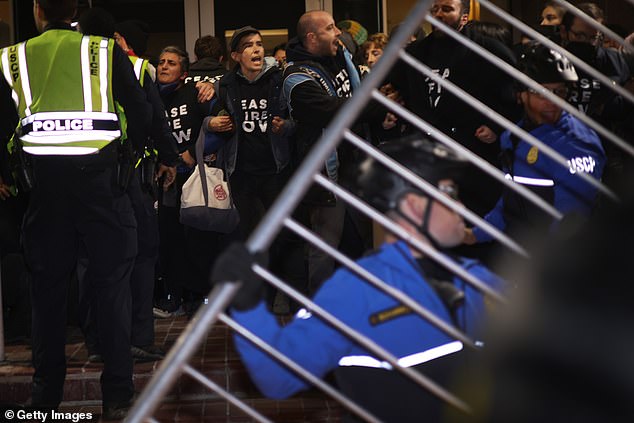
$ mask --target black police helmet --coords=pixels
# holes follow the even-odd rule
[[[566,83],[578,81],[578,77],[574,67],[569,60],[558,52],[551,49],[536,42],[530,42],[525,46],[517,64],[518,69],[532,79],[539,83],[555,83],[562,82]]]
[[[421,136],[416,136],[378,145],[380,150],[434,186],[442,179],[456,179],[466,165],[466,161],[448,149]],[[358,195],[371,205],[382,212],[397,209],[400,199],[406,194],[412,192],[425,195],[422,191],[406,180],[371,157],[369,157],[360,164],[356,180]]]

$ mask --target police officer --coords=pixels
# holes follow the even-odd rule
[[[518,98],[524,109],[524,116],[518,125],[569,160],[567,168],[560,165],[527,142],[506,131],[501,135],[501,147],[503,151],[503,168],[509,178],[535,192],[565,215],[589,216],[596,202],[597,189],[580,178],[578,174],[585,173],[597,179],[601,177],[605,162],[605,154],[597,134],[591,129],[534,90],[523,85],[519,87]],[[494,208],[484,218],[501,230],[516,236],[530,234],[533,239],[545,239],[540,236],[555,230],[559,227],[538,208],[511,190],[506,190]],[[578,80],[577,73],[566,57],[534,42],[528,44],[518,63],[519,70],[558,96],[567,98],[569,84]],[[465,243],[486,242],[493,238],[479,228],[465,230]]]
[[[132,49],[128,49],[128,57],[132,62],[136,77],[145,92],[152,107],[152,124],[150,128],[150,138],[139,142],[144,144],[145,148],[141,158],[137,163],[134,176],[130,180],[127,192],[133,208],[137,225],[138,252],[130,280],[132,300],[132,316],[131,341],[133,358],[138,361],[158,360],[164,356],[164,352],[154,344],[155,339],[153,311],[153,301],[155,268],[158,256],[158,224],[154,204],[157,194],[154,186],[156,162],[159,162],[157,175],[159,179],[163,179],[165,189],[173,182],[176,172],[175,165],[179,159],[175,141],[167,122],[165,110],[152,76],[157,72],[151,70],[151,65],[147,60],[129,54]],[[79,23],[81,31],[85,34],[113,38],[124,51],[120,37],[116,39],[114,18],[105,10],[98,8],[92,8],[82,14]],[[85,291],[80,291],[80,316],[89,354],[89,361],[101,361],[94,319],[90,318],[89,299]],[[83,261],[78,268],[78,275],[83,276]]]
[[[387,366],[354,342],[305,310],[301,309],[287,326],[280,327],[259,297],[258,280],[244,265],[253,261],[244,247],[234,244],[217,262],[212,276],[214,280],[240,280],[244,283],[233,302],[232,318],[320,378],[333,369],[344,393],[359,403],[383,421],[405,422],[436,421],[441,408],[440,401]],[[324,283],[314,297],[316,303],[353,328],[359,331],[400,359],[408,356],[409,365],[429,375],[441,384],[446,383],[451,374],[464,359],[463,344],[453,339],[391,297],[376,289],[347,269],[340,269]],[[443,320],[472,336],[476,335],[476,327],[484,312],[484,299],[481,294],[403,242],[391,236],[378,251],[358,261],[361,266],[391,286],[404,292]],[[388,170],[374,159],[368,159],[360,167],[361,171],[357,181],[362,197],[373,206],[388,215],[393,221],[419,240],[442,249],[453,247],[461,242],[464,223],[459,215],[432,199],[401,177]],[[458,194],[454,180],[463,162],[447,150],[426,140],[418,138],[385,145],[385,152],[453,198]],[[236,346],[255,383],[266,396],[283,399],[307,387],[305,383],[241,337],[235,337]],[[500,287],[500,280],[477,262],[458,257],[458,264],[493,287]]]
[[[62,400],[66,366],[65,351],[66,303],[68,281],[80,255],[88,258],[87,280],[97,299],[96,318],[104,362],[101,384],[105,419],[122,418],[129,407],[133,392],[130,344],[130,294],[129,279],[136,253],[136,224],[130,202],[123,189],[127,172],[120,163],[123,156],[130,156],[121,142],[120,116],[116,112],[115,100],[126,109],[128,139],[145,139],[144,128],[149,125],[151,111],[132,69],[130,61],[121,50],[114,48],[114,41],[97,36],[83,36],[71,29],[70,23],[77,6],[76,0],[34,0],[35,25],[42,35],[1,50],[0,100],[3,104],[1,121],[17,123],[16,135],[8,145],[13,157],[22,159],[15,170],[24,174],[22,187],[31,186],[31,200],[25,217],[23,232],[25,252],[32,279],[33,337],[33,363],[35,368],[32,391],[32,406],[42,408],[56,408]]]

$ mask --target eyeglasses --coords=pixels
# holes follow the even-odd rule
[[[563,99],[566,99],[570,90],[566,87],[562,87],[552,88],[543,87],[543,89],[551,92],[557,96]],[[536,90],[528,87],[527,91],[532,94],[545,98],[546,97],[542,95],[543,91],[541,90]]]
[[[459,189],[457,185],[453,183],[442,183],[437,186],[438,190],[449,196],[451,198],[455,200],[458,200],[459,194]]]

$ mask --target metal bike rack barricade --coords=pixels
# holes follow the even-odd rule
[[[569,166],[566,159],[559,153],[529,133],[490,108],[479,100],[470,95],[466,91],[438,75],[431,69],[405,52],[401,52],[401,57],[404,61],[435,82],[455,95],[458,96],[473,107],[485,111],[488,117],[521,139],[536,147],[542,152],[547,155],[558,164],[567,169]],[[617,198],[613,192],[599,181],[584,173],[577,173],[578,177],[582,178],[586,182],[592,185],[609,197],[616,200]]]
[[[522,22],[494,4],[489,0],[478,0],[480,4],[486,8],[492,13],[534,39],[537,39],[541,43],[553,50],[557,51],[568,58],[576,67],[596,78],[603,84],[605,88],[609,89],[626,99],[634,105],[634,95],[621,86],[613,83],[613,81],[576,56],[557,44],[542,35],[538,32]]]
[[[441,143],[447,146],[457,152],[461,153],[474,165],[497,180],[508,188],[518,193],[531,202],[540,208],[555,219],[560,220],[564,216],[558,210],[524,186],[515,183],[504,176],[503,172],[478,156],[471,153],[468,149],[418,117],[410,111],[393,101],[386,98],[377,91],[373,92],[374,99],[380,102],[414,126],[428,134]]]
[[[558,4],[573,14],[581,19],[586,23],[593,27],[605,35],[607,35],[612,39],[616,41],[622,48],[631,52],[634,52],[634,47],[626,43],[624,39],[619,35],[610,29],[594,19],[573,5],[566,1],[562,0],[553,0]]]
[[[347,140],[360,150],[400,175],[405,179],[419,188],[427,194],[450,209],[458,213],[468,221],[483,228],[502,244],[521,255],[527,258],[530,254],[513,240],[463,205],[449,198],[428,182],[422,179],[405,167],[401,165],[395,160],[381,153],[357,135],[347,129],[344,135]],[[508,179],[503,178],[504,182],[508,182]]]

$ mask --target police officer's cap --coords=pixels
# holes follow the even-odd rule
[[[564,56],[558,52],[533,41],[526,45],[523,52],[519,58],[517,66],[519,70],[538,83],[543,83],[574,82],[578,80],[578,76],[572,63]]]
[[[466,161],[447,148],[419,135],[379,145],[380,150],[434,186],[442,179],[457,179],[466,165]],[[360,165],[356,180],[357,194],[372,206],[382,212],[390,210],[396,210],[401,199],[407,193],[414,192],[420,195],[425,195],[422,191],[406,180],[371,157],[369,157]]]

